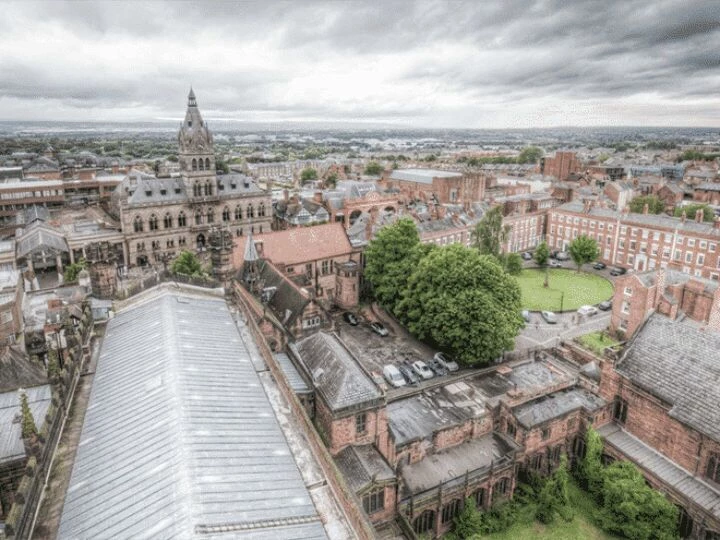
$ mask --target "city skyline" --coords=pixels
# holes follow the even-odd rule
[[[720,10],[710,2],[683,3],[672,0],[661,2],[579,2],[566,7],[559,2],[502,2],[477,4],[470,2],[391,2],[380,5],[365,2],[183,3],[5,3],[0,35],[0,120],[78,121],[180,121],[177,111],[192,84],[208,121],[380,123],[413,128],[515,128],[573,126],[670,126],[707,127],[720,126],[720,58],[714,52],[720,44]]]

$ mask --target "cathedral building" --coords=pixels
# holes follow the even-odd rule
[[[252,178],[242,174],[216,175],[212,135],[198,108],[195,95],[191,88],[189,95],[186,115],[178,134],[180,178],[161,178],[135,171],[131,172],[116,189],[112,197],[111,211],[120,221],[128,256],[125,262],[130,266],[167,264],[183,250],[205,252],[209,246],[210,232],[220,228],[230,231],[233,236],[242,236],[252,232],[261,233],[270,231],[272,218],[271,196],[269,191],[261,189]]]

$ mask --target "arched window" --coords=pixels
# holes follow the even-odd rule
[[[178,216],[178,227],[185,227],[186,225],[186,216],[184,212],[185,211],[181,211]]]
[[[418,534],[422,534],[434,529],[435,515],[435,511],[427,509],[422,513],[414,520],[413,527],[414,531]]]
[[[205,166],[206,170],[210,170],[210,159],[208,158],[206,158],[205,162]]]
[[[207,212],[207,223],[213,223],[214,221],[214,211],[211,207]]]
[[[168,213],[167,212],[164,218],[164,228],[167,229],[171,228],[172,226],[172,216]]]
[[[476,491],[475,491],[471,497],[475,501],[476,505],[478,508],[482,508],[484,506],[485,500],[485,492],[484,488],[481,488]]]
[[[152,214],[150,218],[149,219],[149,230],[153,231],[158,229],[158,219],[156,215]]]
[[[194,157],[192,160],[192,170],[195,171],[197,170],[197,161]]]
[[[136,216],[133,223],[134,232],[143,232],[144,229],[143,222],[140,216]]]
[[[461,499],[454,499],[445,505],[444,505],[442,509],[441,521],[443,524],[451,522],[459,513],[461,509]]]
[[[203,171],[205,167],[204,166],[204,162],[202,158],[200,159],[199,160],[198,167],[200,171]]]
[[[251,203],[247,208],[246,213],[247,218],[253,218],[254,216],[254,209]]]
[[[258,216],[260,217],[264,217],[265,215],[265,208],[264,203],[261,203],[258,209]]]
[[[240,206],[236,206],[234,214],[235,220],[241,220],[242,218],[242,211]]]
[[[204,186],[204,193],[207,197],[208,196],[212,195],[212,187],[210,183],[211,182],[206,182]]]
[[[197,183],[193,185],[193,196],[197,197],[201,195],[201,186]]]
[[[228,207],[223,208],[222,217],[223,222],[227,222],[230,221],[230,211]]]
[[[200,210],[198,209],[195,214],[195,224],[198,225],[202,224],[202,214]]]

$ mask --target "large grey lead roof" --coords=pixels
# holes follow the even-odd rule
[[[61,520],[59,539],[151,538],[288,538],[307,539],[326,538],[324,529],[245,346],[224,301],[217,299],[198,299],[165,292],[158,298],[124,310],[108,323]]]

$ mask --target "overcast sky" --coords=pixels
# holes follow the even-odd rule
[[[299,0],[288,2],[60,2],[0,2],[0,120],[150,121],[183,118],[188,89],[192,83],[205,118],[217,123],[223,119],[258,121],[372,121],[414,127],[536,127],[582,125],[697,126],[720,127],[720,2],[683,0],[648,1],[608,0],[424,2],[314,2]]]

